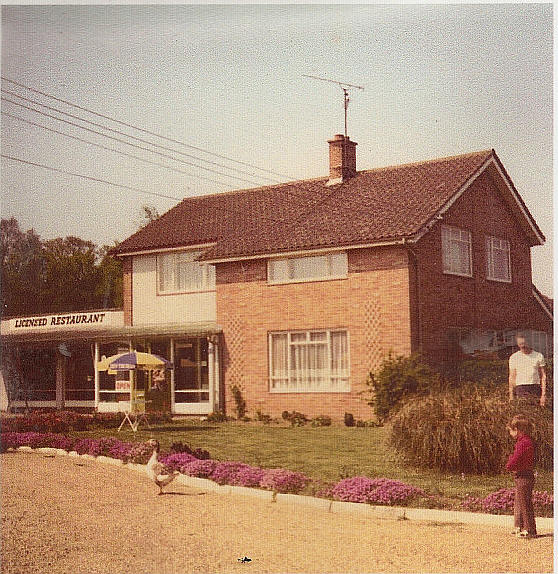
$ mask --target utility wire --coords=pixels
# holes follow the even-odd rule
[[[0,157],[37,167],[40,167],[48,170],[73,176],[96,182],[108,184],[117,187],[167,199],[176,200],[182,202],[187,198],[180,198],[159,193],[146,191],[141,189],[108,181],[102,179],[75,173],[38,163],[25,160],[4,154],[0,154]],[[246,214],[246,212],[235,212],[229,208],[213,205],[212,209],[223,213],[232,218]],[[259,218],[275,224],[279,223],[281,220],[275,219],[268,216],[260,215]]]
[[[85,127],[70,121],[36,109],[21,103],[17,102],[5,97],[1,97],[2,100],[42,115],[65,123],[84,130],[125,144],[169,159],[207,171],[226,177],[249,183],[253,185],[260,186],[260,183],[255,181],[235,176],[202,166],[180,159],[174,157],[168,154],[149,149],[113,136]],[[116,132],[129,137],[133,137],[121,132]],[[163,147],[165,150],[164,146],[155,146],[158,147]],[[90,124],[94,122],[86,122]],[[117,130],[109,130],[113,132]],[[132,138],[136,140],[140,138]]]
[[[133,125],[96,112],[87,108],[72,103],[68,101],[30,87],[12,80],[3,76],[0,76],[3,80],[33,92],[47,97],[89,113],[107,119],[116,123],[159,138],[217,157],[228,161],[264,172],[272,174],[291,181],[296,178],[244,162],[197,147],[142,128]]]
[[[182,198],[167,195],[154,192],[147,191],[137,188],[104,180],[102,179],[75,173],[45,165],[18,158],[4,154],[0,154],[1,157],[7,159],[42,168],[52,171],[74,176],[92,181],[106,184],[121,188],[159,197],[173,200],[182,201]]]
[[[106,146],[57,130],[41,124],[36,123],[21,117],[2,111],[2,115],[48,131],[59,134],[72,139],[106,150],[150,164],[168,169],[183,174],[202,179],[228,187],[232,187],[230,184],[195,174],[157,162],[153,161]],[[187,190],[192,188],[185,186]]]

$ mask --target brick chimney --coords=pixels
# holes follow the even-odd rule
[[[342,182],[356,175],[356,142],[352,142],[349,137],[341,134],[336,134],[332,140],[328,140],[329,146],[329,155],[330,173],[327,185],[334,185]]]

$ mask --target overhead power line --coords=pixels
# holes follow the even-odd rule
[[[37,167],[40,167],[52,171],[69,175],[100,183],[102,183],[129,190],[138,192],[163,198],[181,201],[181,198],[144,190],[130,186],[124,185],[93,177],[75,173],[45,165],[18,158],[4,154],[0,154],[2,158],[23,163]]]
[[[68,171],[43,164],[26,160],[5,154],[0,154],[0,157],[10,160],[37,167],[43,168],[47,170],[73,176],[95,182],[102,183],[129,190],[145,194],[178,201],[184,201],[185,198],[181,198],[144,190],[130,186],[124,185],[93,177]],[[227,208],[213,205],[212,209],[222,212],[228,217],[234,218],[241,215],[245,215],[245,211],[241,213]],[[275,224],[279,223],[282,221],[268,216],[260,215],[260,218]]]
[[[259,182],[235,176],[225,173],[174,157],[171,155],[153,150],[127,141],[123,139],[100,132],[80,125],[70,121],[42,111],[10,99],[5,97],[0,98],[5,101],[47,117],[54,119],[81,129],[125,144],[163,157],[213,173],[226,177],[251,184],[252,185],[260,186]],[[128,137],[132,137],[127,134],[110,129]],[[89,123],[93,123],[86,120],[81,120]],[[99,124],[93,124],[101,127]],[[140,138],[131,138],[135,140]],[[164,146],[155,146],[164,148]]]
[[[230,184],[195,174],[157,162],[119,150],[78,137],[37,123],[4,111],[1,111],[2,115],[51,132],[56,133],[75,140],[109,151],[153,165],[165,168],[170,170],[197,178],[203,179],[214,183],[228,187],[232,187]],[[183,186],[187,189],[192,189],[187,186]]]
[[[280,177],[289,180],[297,179],[290,176],[283,174],[245,162],[239,161],[224,155],[218,154],[202,148],[194,146],[149,130],[144,129],[111,117],[81,106],[18,82],[12,80],[0,75],[1,79],[30,91],[36,93],[81,110],[114,122],[121,125],[134,129],[140,132],[160,138],[164,140],[184,146],[228,161]]]
[[[238,173],[274,182],[278,181],[264,176],[261,176],[238,169],[229,167],[218,163],[176,150],[167,146],[163,146],[152,142],[106,126],[102,124],[88,120],[79,116],[66,112],[33,99],[27,98],[9,90],[1,89],[2,93],[11,95],[20,99],[69,117],[110,132],[125,136],[133,140],[161,149],[203,162]],[[11,102],[23,107],[23,104],[17,103],[10,100],[6,100]],[[237,178],[243,181],[250,181],[241,178]],[[207,169],[200,166],[198,166],[202,169]],[[228,175],[226,177],[235,177]],[[39,111],[29,108],[40,113]]]

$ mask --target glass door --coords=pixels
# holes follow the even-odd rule
[[[175,412],[189,414],[206,414],[210,412],[209,368],[208,363],[208,342],[206,338],[197,338],[178,342],[175,346],[174,392]]]

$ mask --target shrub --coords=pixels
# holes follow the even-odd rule
[[[233,396],[235,403],[235,408],[237,415],[237,419],[241,420],[245,417],[246,413],[246,402],[243,397],[240,387],[235,384],[231,386],[231,392]]]
[[[206,420],[208,422],[227,422],[228,418],[222,411],[213,411],[213,412],[207,415]]]
[[[211,458],[208,451],[200,448],[192,449],[188,444],[180,442],[173,442],[170,448],[170,453],[187,453],[198,459],[207,459]]]
[[[458,380],[467,382],[471,381],[476,384],[480,384],[488,386],[497,386],[501,388],[507,389],[508,375],[508,362],[505,360],[491,360],[469,359],[460,362],[457,368],[457,376]]]
[[[379,421],[383,422],[401,405],[402,401],[412,395],[425,394],[434,387],[440,386],[442,377],[421,361],[420,356],[415,354],[408,357],[400,356],[394,357],[391,353],[382,363],[378,371],[370,373],[366,382],[369,388],[369,397],[368,404],[372,406]]]
[[[273,421],[271,415],[262,413],[262,411],[257,409],[256,414],[256,420],[263,423],[264,424],[269,424]]]
[[[92,418],[93,426],[103,428],[115,428],[119,426],[122,420],[122,415],[119,413],[104,413],[94,412]]]
[[[511,488],[506,489],[502,489],[490,494],[484,498],[472,497],[466,498],[462,503],[462,507],[467,510],[487,512],[494,514],[513,514],[515,490]],[[553,495],[545,491],[533,491],[533,503],[536,516],[552,516],[553,512]]]
[[[507,458],[513,450],[513,442],[505,427],[514,414],[521,412],[533,421],[536,429],[533,437],[537,443],[537,466],[551,471],[553,458],[553,431],[551,410],[523,401],[510,403],[499,396],[477,388],[467,388],[453,391],[437,392],[404,405],[392,421],[391,443],[407,462],[423,468],[434,468],[442,471],[483,474],[497,474],[503,471]]]
[[[345,426],[350,427],[356,426],[355,425],[355,420],[353,414],[349,413],[346,412],[344,415],[344,422]]]
[[[331,417],[324,415],[319,415],[311,420],[311,426],[314,427],[320,427],[331,426],[332,422],[332,421]]]
[[[295,411],[290,412],[286,411],[282,411],[282,416],[283,420],[290,422],[291,426],[304,426],[308,421],[307,417],[303,414],[299,412]]]
[[[282,493],[298,493],[311,481],[308,477],[301,473],[279,468],[266,470],[260,482],[260,487]]]
[[[329,490],[329,495],[336,500],[384,505],[405,504],[414,498],[426,495],[422,489],[409,485],[400,481],[383,478],[373,479],[361,476],[357,477],[347,478],[340,481]]]

